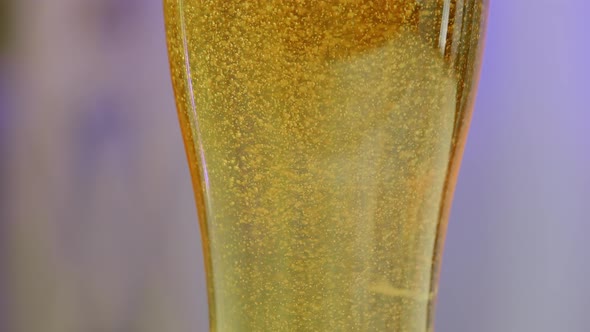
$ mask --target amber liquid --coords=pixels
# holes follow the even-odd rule
[[[426,331],[432,328],[433,305],[442,244],[455,176],[469,119],[479,59],[485,4],[480,0],[373,0],[234,1],[165,0],[165,10],[171,67],[178,109],[196,193],[207,268],[212,331]]]

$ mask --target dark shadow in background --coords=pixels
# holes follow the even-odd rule
[[[8,169],[7,160],[10,160],[9,155],[8,144],[11,126],[10,126],[12,115],[10,83],[9,69],[8,65],[9,47],[12,41],[11,0],[2,0],[0,3],[0,331],[10,331],[8,324],[8,306],[7,299],[9,298],[7,286],[7,275],[3,269],[6,265],[7,261],[6,256],[7,248],[5,248],[7,242],[5,238],[7,233],[6,229],[8,217],[8,193],[6,192],[8,176]]]

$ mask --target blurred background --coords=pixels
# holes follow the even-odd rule
[[[206,297],[196,213],[169,80],[160,0],[0,0],[0,332],[144,332],[159,331],[190,332],[207,330]],[[590,24],[590,2],[583,0],[491,0],[487,43],[478,98],[457,190],[446,244],[437,317],[437,332],[587,331],[590,321],[586,310],[590,305],[590,257],[587,236],[590,232]]]

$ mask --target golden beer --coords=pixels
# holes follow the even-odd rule
[[[486,4],[481,0],[305,0],[295,1],[191,0],[164,0],[170,61],[179,115],[194,184],[205,253],[212,331],[427,331],[432,329],[433,305],[448,212],[475,91]]]

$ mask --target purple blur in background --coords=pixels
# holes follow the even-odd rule
[[[590,317],[586,312],[590,304],[590,265],[587,235],[590,231],[590,32],[590,2],[583,0],[525,0],[513,1],[491,0],[487,43],[478,97],[455,198],[446,245],[436,326],[440,332],[469,331],[489,332],[506,331],[588,331]]]
[[[13,0],[10,8],[2,1],[0,25],[1,37],[0,52],[0,331],[17,332],[196,332],[208,330],[205,288],[196,213],[170,85],[163,28],[162,7],[160,0]],[[446,244],[437,315],[437,332],[558,331],[585,332],[590,324],[586,308],[590,307],[590,263],[586,238],[590,230],[590,49],[590,2],[583,0],[491,0],[487,43],[478,98],[457,188]]]

